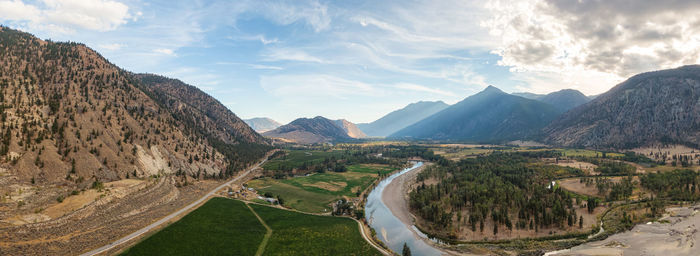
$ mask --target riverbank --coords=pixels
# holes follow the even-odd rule
[[[408,227],[412,229],[414,219],[411,215],[408,206],[409,181],[414,181],[418,173],[422,170],[431,163],[427,163],[423,165],[395,178],[385,187],[381,197],[383,202],[398,219]]]

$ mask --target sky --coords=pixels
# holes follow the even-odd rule
[[[363,0],[329,1],[311,0],[275,1],[249,0],[193,1],[89,0],[0,0],[0,24],[31,33],[43,39],[84,43],[120,67],[136,73],[153,73],[179,79],[195,86],[213,96],[242,118],[269,117],[285,124],[299,117],[323,116],[333,119],[344,118],[355,123],[370,122],[392,111],[421,100],[441,100],[451,105],[492,85],[508,92],[547,93],[568,88],[577,89],[588,95],[601,94],[634,74],[700,63],[700,1],[694,0],[524,0],[520,1],[412,0],[383,1]]]

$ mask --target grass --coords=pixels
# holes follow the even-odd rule
[[[328,151],[306,150],[285,150],[286,154],[285,156],[273,159],[269,161],[263,165],[263,169],[268,170],[276,170],[280,169],[280,165],[289,166],[294,168],[298,168],[302,166],[305,162],[310,164],[314,164],[323,162],[326,157],[336,156],[340,156],[346,152],[344,151]]]
[[[286,205],[295,209],[306,212],[324,212],[332,209],[327,205],[343,196],[352,197],[356,197],[358,192],[365,190],[372,182],[378,178],[378,173],[382,175],[390,173],[397,169],[384,165],[369,165],[361,164],[359,165],[353,165],[348,167],[348,172],[337,173],[333,172],[319,173],[308,176],[297,177],[278,180],[270,178],[259,179],[248,182],[248,185],[263,193],[268,192],[276,196],[281,196]]]
[[[364,240],[359,231],[358,225],[355,221],[348,218],[343,218],[327,216],[318,216],[282,210],[270,207],[258,205],[250,205],[262,218],[273,231],[264,255],[382,255]]]
[[[266,232],[265,227],[260,223],[252,212],[242,202],[223,198],[212,198],[208,202],[176,222],[144,240],[126,251],[121,255],[254,255]]]
[[[380,255],[380,253],[364,240],[360,234],[358,225],[353,219],[328,216],[317,216],[279,209],[263,205],[251,204],[247,205],[240,201],[223,198],[213,198],[202,206],[168,227],[145,239],[133,247],[122,253],[122,255]]]

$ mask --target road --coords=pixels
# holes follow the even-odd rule
[[[224,183],[212,190],[202,197],[188,205],[169,215],[147,226],[111,243],[85,253],[81,254],[81,256],[88,256],[100,254],[114,248],[119,245],[138,237],[175,218],[193,208],[195,208],[210,197],[214,195],[216,192],[248,175],[251,172],[266,162],[269,154],[262,161],[243,172],[236,177]]]

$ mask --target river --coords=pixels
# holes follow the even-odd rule
[[[413,255],[442,255],[441,251],[433,247],[424,240],[427,236],[421,232],[413,225],[404,224],[400,219],[393,214],[382,199],[382,195],[386,187],[396,178],[422,166],[423,162],[418,162],[411,167],[394,174],[383,180],[372,190],[368,196],[365,208],[367,221],[372,228],[377,232],[377,237],[387,245],[393,252],[401,253],[405,242],[408,245]]]

